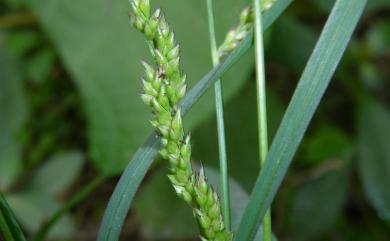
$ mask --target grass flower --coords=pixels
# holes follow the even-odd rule
[[[198,173],[194,172],[190,161],[191,157],[191,147],[190,136],[185,134],[183,126],[181,113],[178,104],[186,92],[186,77],[181,73],[179,65],[180,65],[179,46],[175,41],[174,33],[170,28],[160,10],[157,10],[152,14],[149,0],[131,0],[132,11],[131,18],[134,27],[143,33],[148,40],[149,46],[155,62],[155,67],[143,62],[145,69],[145,75],[143,81],[144,92],[142,96],[143,101],[151,108],[154,116],[151,123],[162,138],[162,148],[159,152],[163,158],[169,161],[170,165],[168,177],[172,184],[178,196],[184,200],[193,208],[193,212],[199,225],[202,240],[225,241],[229,241],[233,239],[233,234],[225,228],[224,224],[218,196],[206,179],[203,169]]]
[[[253,24],[253,7],[246,7],[240,14],[239,24],[228,32],[223,42],[218,49],[218,54],[220,58],[227,54],[234,50],[247,35],[251,31]],[[262,0],[261,9],[262,12],[268,11],[274,4],[277,0]]]

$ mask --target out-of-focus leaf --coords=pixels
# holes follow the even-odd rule
[[[366,61],[368,62],[362,62],[360,65],[359,71],[360,73],[361,79],[364,84],[368,89],[373,90],[381,90],[381,88],[383,88],[386,81],[386,76],[382,71],[380,68],[370,61],[371,62]]]
[[[22,168],[21,159],[21,155],[19,147],[12,139],[7,133],[0,133],[0,190],[6,190],[15,180],[20,172]]]
[[[73,182],[76,176],[80,173],[83,162],[83,155],[75,151],[70,151],[54,157],[46,163],[31,176],[31,181],[19,191],[8,195],[7,197],[11,206],[14,210],[16,215],[24,227],[31,233],[37,231],[44,222],[56,211],[60,208],[60,203],[58,199],[59,195],[67,189]],[[48,237],[68,237],[73,232],[74,228],[73,221],[66,214],[65,217],[58,222],[49,233]]]
[[[54,197],[59,194],[72,184],[81,171],[82,166],[84,157],[80,152],[76,151],[70,151],[60,154],[58,154],[52,158],[41,168],[35,173],[28,185],[26,189],[44,193],[45,195],[49,195]]]
[[[25,67],[26,77],[31,80],[38,84],[43,82],[48,78],[53,66],[55,58],[54,53],[49,49],[43,49],[30,58],[29,58],[27,62],[25,62]]]
[[[317,38],[315,32],[303,23],[293,17],[282,16],[279,21],[275,23],[271,37],[269,51],[271,58],[285,65],[289,66],[293,70],[297,72],[301,72],[305,65],[307,61],[316,42]]]
[[[116,174],[123,170],[128,160],[145,138],[151,128],[147,121],[150,117],[149,111],[141,101],[139,95],[141,88],[140,79],[143,71],[138,59],[148,57],[148,51],[143,37],[135,30],[130,27],[128,15],[128,1],[87,0],[75,3],[65,0],[40,0],[28,2],[35,11],[44,27],[59,50],[65,64],[74,78],[81,92],[85,104],[88,119],[89,151],[93,161],[102,172]],[[211,61],[203,61],[209,58],[209,48],[204,48],[202,43],[207,43],[207,22],[205,17],[205,7],[203,1],[189,1],[176,0],[172,1],[153,1],[153,6],[163,8],[167,18],[174,28],[177,39],[182,48],[182,63],[190,82],[200,79],[211,66]],[[234,69],[227,74],[224,86],[224,94],[228,97],[235,93],[250,72],[252,58],[244,58]],[[220,13],[218,21],[220,30],[219,35],[236,22],[239,10],[245,3],[232,0],[224,2],[224,14]],[[203,120],[212,109],[212,92],[200,104],[188,119],[193,124]],[[192,26],[190,32],[188,26]]]
[[[359,123],[358,127],[359,131],[359,173],[362,180],[365,192],[371,204],[377,211],[380,217],[386,219],[390,219],[390,150],[389,146],[390,126],[390,115],[389,111],[378,103],[367,101],[362,107],[359,114]]]
[[[6,4],[7,2],[8,7],[17,9],[18,8],[22,7],[24,4],[25,0],[5,0]]]
[[[325,174],[305,184],[299,188],[293,198],[291,212],[289,215],[289,229],[292,240],[302,241],[305,240],[312,240],[316,237],[318,237],[325,231],[330,229],[340,215],[346,202],[348,194],[348,176],[346,171],[334,171]]]
[[[368,32],[366,36],[366,40],[370,51],[375,55],[382,55],[388,53],[390,53],[390,21],[385,21],[374,25],[373,26]]]
[[[331,159],[338,158],[342,157],[345,152],[350,150],[351,146],[351,142],[349,138],[346,133],[339,129],[335,127],[325,125],[318,128],[317,127],[317,131],[310,136],[308,136],[304,143],[304,161],[308,164],[313,164],[322,162]]]
[[[390,9],[390,1],[386,0],[370,0],[368,3],[367,9],[367,13],[371,13],[379,10],[386,9]]]
[[[6,51],[4,45],[3,35],[0,32],[0,131],[2,132],[6,131],[14,134],[15,130],[21,126],[25,120],[27,115],[27,108],[23,94],[22,88],[19,76],[16,71],[14,61],[9,55]]]
[[[332,8],[333,4],[334,4],[335,0],[312,0],[313,4],[315,4],[316,7],[323,13],[329,13]]]
[[[14,32],[9,32],[5,37],[5,42],[7,50],[14,56],[20,57],[24,55],[33,48],[37,46],[38,45],[40,41],[39,36],[36,32],[32,31],[16,31]]]
[[[14,193],[7,196],[10,205],[13,209],[20,222],[24,229],[30,233],[30,234],[36,232],[39,228],[54,212],[60,208],[60,204],[55,202],[55,201],[44,194],[38,192],[30,191],[32,192],[25,191],[27,192]],[[48,236],[50,238],[63,238],[70,237],[74,230],[74,224],[72,220],[69,215],[65,215],[58,223],[54,225]]]
[[[20,147],[17,142],[15,137],[19,128],[25,122],[27,115],[27,108],[24,97],[20,79],[16,72],[13,59],[8,54],[5,49],[3,41],[3,36],[0,32],[0,189],[3,190],[7,188],[16,178],[20,170],[21,165],[20,154]]]

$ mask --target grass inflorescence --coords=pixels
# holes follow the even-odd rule
[[[252,6],[247,6],[249,7],[244,8],[240,14],[239,22],[237,26],[231,29],[227,34],[223,42],[218,49],[218,53],[219,57],[222,57],[229,53],[237,47],[240,43],[248,34],[252,30],[253,26],[254,16],[254,11]],[[269,10],[274,4],[277,0],[261,0],[261,11],[264,12]]]
[[[233,234],[227,230],[224,224],[218,195],[207,181],[202,168],[199,173],[195,173],[190,162],[191,154],[191,147],[190,136],[185,134],[183,126],[179,103],[186,93],[186,77],[180,72],[180,66],[179,46],[175,41],[174,34],[167,23],[164,17],[159,9],[152,14],[149,0],[136,0],[131,1],[132,11],[131,17],[133,26],[143,33],[147,38],[156,66],[155,68],[144,62],[145,70],[145,76],[143,80],[144,94],[142,94],[142,99],[152,110],[154,116],[151,122],[161,137],[162,146],[160,153],[163,158],[169,161],[170,164],[168,176],[178,196],[188,203],[193,208],[193,212],[199,224],[202,240],[228,241],[233,239]]]

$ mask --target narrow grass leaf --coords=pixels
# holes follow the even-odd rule
[[[12,236],[12,239],[6,241],[11,241],[13,240],[18,241],[26,241],[26,240],[22,231],[11,208],[10,207],[2,194],[0,192],[0,211],[1,219],[0,225],[3,225],[0,229],[1,230],[6,230],[10,231],[6,233],[3,233],[9,237],[7,238],[11,238],[9,235],[13,235]]]
[[[228,171],[227,162],[226,143],[225,134],[224,115],[222,87],[221,81],[220,79],[215,82],[214,86],[215,98],[215,103],[217,123],[218,144],[219,154],[220,181],[221,190],[220,193],[224,222],[227,230],[231,230],[230,198],[229,189]],[[213,0],[207,0],[208,26],[209,24],[209,36],[211,52],[212,62],[214,67],[219,64],[220,60],[218,54],[216,39],[215,29],[214,18]]]
[[[335,4],[318,42],[308,62],[284,117],[278,130],[264,166],[257,180],[243,218],[236,236],[235,241],[246,241],[251,240],[258,225],[263,218],[275,195],[277,190],[281,183],[314,113],[344,52],[353,32],[366,4],[366,0],[338,0]]]
[[[99,230],[98,241],[115,241],[119,239],[122,227],[135,194],[143,178],[159,151],[160,141],[154,132],[153,132],[135,154],[123,173],[111,197],[105,212],[101,226]],[[247,36],[237,48],[224,60],[199,81],[188,93],[183,100],[181,104],[182,115],[185,115],[189,110],[212,85],[217,80],[236,62],[239,60],[250,47],[252,42],[253,35],[252,33]],[[279,0],[277,4],[264,16],[264,29],[268,28],[289,5],[293,0]]]

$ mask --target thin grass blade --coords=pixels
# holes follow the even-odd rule
[[[287,170],[317,107],[344,52],[359,19],[363,11],[367,0],[338,0],[335,5],[330,15],[318,42],[309,60],[277,133],[264,166],[257,180],[248,205],[245,211],[235,239],[235,241],[247,241],[252,239],[255,231],[259,225],[272,201],[285,175]]]
[[[111,197],[105,212],[98,236],[97,241],[118,241],[123,224],[135,194],[143,178],[159,151],[160,141],[153,131],[144,143],[137,151],[123,173]],[[237,61],[239,60],[252,44],[253,34],[249,34],[235,50],[224,60],[199,81],[188,93],[184,98],[181,104],[182,113],[184,116],[199,99],[213,84],[217,80]],[[264,17],[264,29],[267,29],[289,5],[293,0],[279,0],[274,6]]]
[[[25,237],[12,210],[5,199],[3,195],[0,193],[0,215],[1,220],[0,225],[1,225],[0,230],[4,230],[4,237],[10,239],[5,241],[26,241]]]
[[[221,192],[220,193],[224,222],[227,229],[231,231],[230,197],[229,183],[228,174],[227,160],[226,145],[225,135],[224,116],[223,103],[222,86],[221,81],[219,78],[214,85],[217,126],[218,141],[219,157],[220,181]],[[218,53],[217,47],[215,30],[214,17],[213,0],[207,0],[208,26],[209,24],[209,36],[211,52],[212,62],[214,67],[219,64],[220,60]]]

